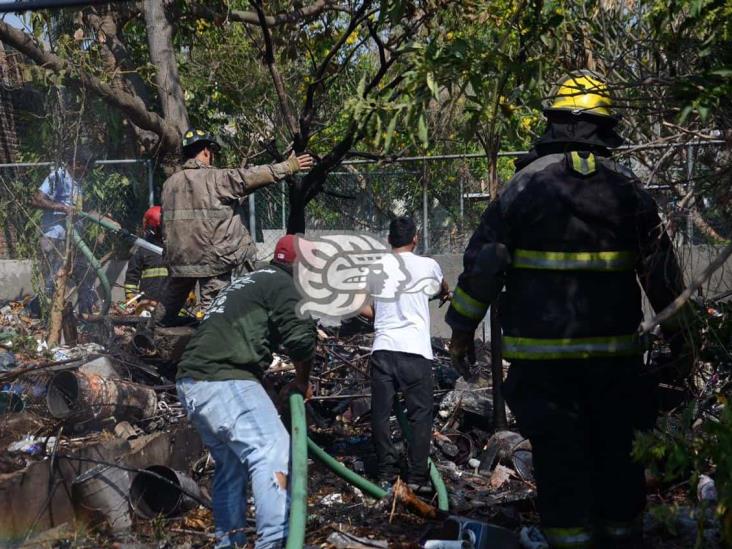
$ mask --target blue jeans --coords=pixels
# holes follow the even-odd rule
[[[213,510],[217,548],[246,544],[245,535],[248,485],[251,481],[255,503],[257,535],[256,549],[272,548],[282,546],[287,535],[289,500],[287,485],[290,451],[289,435],[281,421],[273,403],[260,383],[252,380],[196,381],[190,378],[184,378],[177,381],[177,392],[187,411],[189,419],[198,431],[216,463],[213,484]]]

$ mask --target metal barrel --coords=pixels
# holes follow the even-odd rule
[[[140,472],[134,478],[130,487],[129,496],[131,507],[138,516],[148,519],[161,515],[166,516],[177,516],[197,506],[197,502],[180,489],[200,497],[200,489],[193,479],[181,472],[162,465],[156,465],[145,468],[145,470],[159,475],[170,482],[166,482],[154,476]]]
[[[127,496],[130,486],[129,475],[127,471],[116,467],[105,465],[98,465],[88,470],[75,478],[72,484],[72,496],[76,518],[91,527],[98,528],[106,524],[112,532],[122,532],[130,529],[132,523]]]
[[[57,374],[50,380],[46,399],[47,407],[51,415],[58,419],[79,421],[98,420],[113,417],[117,420],[139,420],[153,416],[157,408],[157,397],[153,388],[123,380],[108,379],[98,375],[88,373],[65,371]]]

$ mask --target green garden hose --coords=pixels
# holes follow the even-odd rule
[[[83,240],[76,229],[73,229],[72,235],[74,243],[79,250],[85,257],[89,263],[94,269],[100,281],[101,286],[104,293],[104,297],[102,307],[101,314],[106,315],[111,305],[112,293],[112,289],[109,281],[103,269],[101,264],[94,255],[87,245]]]
[[[308,459],[307,450],[308,446],[306,414],[302,395],[293,392],[289,398],[291,421],[291,464],[289,525],[286,549],[300,549],[304,546],[307,517],[307,503]]]
[[[442,511],[449,511],[449,501],[446,487],[440,474],[432,460],[428,457],[428,464],[430,479],[437,495],[438,503],[438,509]],[[394,399],[394,410],[405,438],[409,441],[411,437],[411,430],[407,419],[405,415],[401,404],[398,399]]]
[[[370,496],[375,498],[380,499],[386,496],[387,492],[380,487],[347,468],[347,467],[327,453],[308,437],[307,444],[309,452],[327,466],[336,474],[351,484]]]

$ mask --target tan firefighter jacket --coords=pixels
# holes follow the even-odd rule
[[[195,159],[189,159],[183,164],[182,169],[167,179],[163,186],[161,201],[163,216],[163,238],[165,250],[165,260],[172,277],[209,277],[229,272],[247,260],[253,260],[256,254],[256,248],[245,225],[241,199],[250,193],[250,186],[256,183],[275,182],[298,171],[299,165],[295,157],[281,163],[237,169],[219,169],[208,166]]]

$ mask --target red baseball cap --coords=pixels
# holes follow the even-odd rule
[[[294,263],[297,257],[296,244],[296,240],[297,236],[293,234],[287,234],[279,239],[274,250],[274,260],[281,263],[290,264]]]

